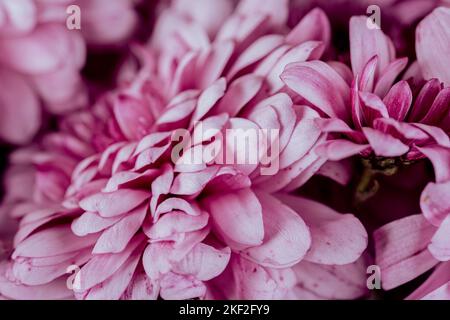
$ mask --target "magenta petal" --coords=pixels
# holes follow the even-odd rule
[[[41,285],[49,283],[62,276],[67,275],[67,270],[70,265],[82,265],[88,261],[91,256],[90,249],[84,249],[77,253],[69,255],[61,255],[66,258],[63,262],[51,261],[53,257],[49,258],[20,259],[13,264],[13,272],[16,279],[25,285]]]
[[[171,166],[167,165],[162,168],[162,172],[160,176],[159,176],[152,182],[151,187],[152,196],[150,202],[150,207],[152,214],[155,214],[160,195],[168,194],[172,185],[174,176],[173,170]]]
[[[386,106],[382,100],[376,95],[368,92],[359,92],[359,96],[362,102],[366,108],[363,112],[366,118],[367,123],[370,125],[374,119],[382,117],[385,118],[389,118],[388,110]]]
[[[400,81],[391,88],[383,100],[387,108],[390,117],[396,120],[400,121],[404,120],[411,106],[412,102],[412,93],[410,87],[406,81]]]
[[[450,110],[450,87],[448,87],[443,89],[439,92],[425,116],[420,122],[427,124],[431,124],[440,123],[448,114]]]
[[[322,132],[315,121],[318,117],[317,112],[307,107],[299,106],[297,110],[299,117],[298,121],[293,131],[290,139],[280,156],[280,169],[286,168],[303,157],[317,142]]]
[[[414,123],[413,125],[419,128],[435,140],[436,143],[441,146],[446,148],[450,148],[450,138],[444,130],[438,127],[427,125],[420,123]]]

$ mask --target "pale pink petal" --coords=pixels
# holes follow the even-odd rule
[[[450,261],[450,237],[448,236],[450,233],[450,213],[443,221],[434,235],[428,248],[435,258],[441,261]]]
[[[250,74],[241,77],[235,80],[230,86],[218,105],[214,110],[215,114],[226,113],[231,117],[236,116],[239,112],[251,99],[255,97],[258,92],[261,88],[263,83],[263,79],[261,77]]]
[[[40,257],[53,256],[78,250],[91,246],[95,241],[98,235],[93,235],[82,237],[75,236],[71,231],[70,226],[65,225],[42,230],[32,235],[18,245],[13,254],[13,258],[20,257]]]
[[[450,200],[448,196],[450,191],[450,181],[442,183],[433,183],[431,182],[426,186],[421,195],[420,204],[423,214],[428,221],[434,225],[438,227],[450,214]]]
[[[246,258],[266,267],[281,268],[288,267],[293,265],[301,260],[309,249],[311,242],[311,236],[308,228],[298,214],[275,198],[266,193],[261,192],[257,192],[258,199],[261,204],[264,224],[264,238],[262,244],[245,250],[241,254]]]
[[[141,227],[148,210],[148,205],[146,204],[140,206],[133,210],[127,213],[128,214],[115,224],[104,231],[102,233],[98,239],[92,252],[94,254],[117,253],[123,251],[127,246],[129,242],[136,233]]]
[[[222,290],[226,299],[235,300],[233,299],[266,300],[281,299],[285,298],[287,293],[295,284],[295,276],[290,268],[284,269],[273,269],[263,267],[242,257],[237,256],[233,256],[230,265],[229,274],[225,274],[223,279],[220,279],[218,290]]]
[[[0,295],[13,299],[34,300],[42,300],[67,299],[73,296],[73,292],[67,288],[66,280],[64,277],[46,284],[37,286],[28,286],[15,283],[15,281],[11,279],[11,272],[12,272],[6,263],[2,263],[0,266]]]
[[[206,88],[212,84],[224,74],[224,70],[232,55],[234,51],[235,44],[231,41],[221,41],[214,44],[198,58],[197,65],[197,72],[198,72],[196,80],[197,86],[202,89]]]
[[[350,19],[350,47],[352,68],[355,75],[357,74],[361,75],[363,69],[366,64],[373,56],[378,55],[378,74],[387,67],[387,66],[395,57],[395,53],[393,45],[390,39],[384,34],[382,30],[374,28],[370,30],[367,26],[367,16],[355,16]]]
[[[117,121],[119,126],[125,137],[131,140],[137,140],[149,133],[148,131],[154,122],[154,116],[151,114],[150,109],[145,103],[131,96],[122,95],[116,98],[113,109],[116,121]]]
[[[300,115],[299,120],[292,133],[291,138],[283,151],[280,155],[280,169],[286,168],[304,156],[316,143],[321,135],[321,131],[314,120],[318,118],[318,114],[310,108],[306,107],[299,107],[297,110]]]
[[[370,146],[366,144],[357,144],[347,140],[330,140],[316,147],[316,154],[323,156],[332,161],[337,161],[345,159],[358,154]]]
[[[425,79],[436,78],[443,82],[446,86],[450,86],[450,72],[448,67],[450,52],[450,29],[449,25],[450,21],[450,9],[448,8],[441,7],[436,9],[423,20],[418,26],[416,30],[416,48],[418,61]]]
[[[134,276],[126,291],[122,297],[126,300],[156,300],[159,295],[159,285],[156,281],[152,281],[146,274],[142,272]]]
[[[319,8],[315,8],[306,14],[303,18],[290,32],[286,37],[286,42],[293,45],[296,45],[310,40],[321,41],[328,47],[330,41],[331,35],[331,29],[329,20],[325,13]]]
[[[80,201],[80,207],[86,211],[97,212],[103,217],[108,218],[117,216],[123,214],[136,207],[150,197],[150,193],[144,191],[128,189],[121,189],[110,193],[97,193]]]
[[[164,214],[154,225],[153,223],[149,230],[145,232],[148,237],[153,240],[166,239],[171,237],[180,233],[184,233],[199,230],[203,228],[207,225],[209,217],[207,213],[205,212],[197,216],[189,215],[183,212],[175,211]]]
[[[204,296],[206,292],[206,288],[202,281],[197,280],[194,276],[186,276],[180,275],[170,272],[162,277],[160,285],[161,285],[160,294],[163,299],[168,300],[183,300],[187,299],[200,298]]]
[[[311,248],[305,257],[305,260],[316,263],[331,265],[343,265],[355,262],[361,255],[367,246],[368,240],[368,235],[360,221],[356,217],[351,214],[341,214],[326,206],[320,203],[300,197],[282,194],[278,194],[278,198],[298,213],[303,219],[311,232]]]
[[[264,229],[262,211],[261,205],[256,196],[250,189],[244,189],[236,192],[219,195],[213,195],[206,198],[203,202],[203,204],[211,216],[213,224],[219,234],[230,247],[235,248],[241,248],[262,245],[264,236]]]
[[[248,47],[244,52],[240,54],[235,63],[234,63],[227,76],[228,79],[231,79],[237,75],[241,71],[257,62],[267,56],[278,47],[283,43],[284,38],[280,35],[268,35],[259,38]]]
[[[303,261],[293,267],[297,279],[297,283],[292,293],[293,299],[310,300],[357,299],[367,294],[366,280],[367,282],[366,266],[362,258],[352,264],[340,265],[324,265]]]
[[[106,280],[116,272],[129,258],[133,252],[139,245],[143,244],[144,237],[140,235],[132,240],[125,250],[119,253],[111,254],[94,255],[89,261],[88,263],[83,266],[77,275],[79,278],[79,285],[76,289],[76,293],[82,293],[91,288],[92,288]]]
[[[104,281],[100,284],[90,289],[89,290],[84,298],[84,299],[89,300],[118,300],[126,290],[132,279],[137,266],[140,260],[140,252],[136,252],[108,279]]]
[[[372,148],[374,152],[377,156],[392,157],[401,156],[409,151],[409,147],[402,142],[398,139],[393,137],[392,136],[371,128],[363,128],[363,131]]]
[[[201,243],[199,243],[173,268],[175,272],[182,275],[190,275],[195,276],[196,279],[203,281],[208,281],[220,275],[226,267],[230,259],[231,253],[230,248],[225,248],[221,250],[218,250],[208,245]]]
[[[171,193],[178,195],[195,195],[202,191],[205,186],[211,181],[216,174],[219,169],[217,166],[210,166],[203,170],[198,172],[182,172],[177,175],[170,190]]]
[[[287,66],[281,77],[285,84],[291,89],[313,104],[328,115],[332,117],[337,117],[343,120],[347,120],[349,115],[347,109],[349,105],[350,89],[344,79],[329,66],[325,63],[320,61],[305,62],[293,63]]]
[[[78,236],[85,236],[89,234],[97,233],[111,226],[121,219],[120,217],[108,218],[104,218],[100,216],[96,213],[90,212],[86,212],[72,222],[71,229],[74,234]]]
[[[207,88],[202,92],[198,99],[197,105],[192,116],[191,122],[194,123],[204,117],[219,100],[221,98],[224,96],[227,85],[225,78],[220,78],[213,83]]]

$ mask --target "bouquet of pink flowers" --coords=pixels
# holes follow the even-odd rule
[[[284,0],[112,0],[0,0],[0,137],[5,158],[0,215],[0,299],[338,299],[450,299],[450,3],[445,1],[401,0],[356,1]],[[106,71],[97,64],[99,56],[108,61]]]

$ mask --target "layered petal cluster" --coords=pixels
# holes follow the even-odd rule
[[[41,127],[41,123],[45,113],[61,115],[87,105],[87,93],[80,72],[85,63],[86,55],[86,45],[103,45],[116,43],[129,37],[137,20],[133,6],[134,0],[105,1],[101,0],[87,1],[82,0],[76,1],[63,0],[59,1],[31,0],[16,1],[2,0],[0,7],[0,139],[12,144],[24,144],[30,142]],[[73,11],[69,10],[73,5],[78,5],[81,24],[81,31],[69,29],[66,23]],[[41,110],[42,105],[45,111]]]
[[[345,184],[350,178],[347,168],[318,154],[315,149],[328,137],[316,123],[325,115],[303,101],[294,99],[279,76],[289,63],[319,59],[329,43],[329,23],[321,10],[311,11],[292,31],[286,28],[288,2],[272,1],[243,1],[235,8],[230,1],[216,1],[215,6],[199,11],[182,1],[176,1],[162,11],[148,47],[137,48],[139,67],[124,68],[123,87],[107,96],[99,116],[71,121],[67,136],[57,138],[64,150],[49,148],[57,154],[46,159],[51,162],[30,174],[36,178],[45,173],[42,184],[30,184],[32,191],[9,202],[22,217],[10,260],[0,265],[0,294],[8,298],[147,299],[193,299],[358,298],[366,293],[364,252],[369,237],[360,221],[353,214],[342,214],[320,203],[292,193],[318,172]],[[225,138],[227,130],[277,130],[278,144],[269,143],[262,150],[273,151],[270,164],[261,154],[260,145],[250,142],[237,148],[233,141]],[[248,152],[258,155],[255,162],[226,162],[223,156],[230,152],[239,159]],[[60,169],[59,153],[73,160],[73,166]],[[274,162],[277,169],[269,175],[262,174]],[[39,158],[34,151],[30,163],[39,165]],[[31,209],[16,209],[31,201]],[[216,152],[196,152],[210,147]],[[74,271],[74,277],[68,282],[68,275]],[[91,136],[98,131],[108,133]]]

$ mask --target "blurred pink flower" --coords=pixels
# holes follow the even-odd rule
[[[364,261],[360,258],[367,245],[367,233],[358,219],[351,214],[341,214],[317,202],[287,193],[300,187],[325,164],[326,160],[314,152],[316,145],[326,137],[314,123],[321,116],[312,108],[292,101],[278,76],[289,62],[318,59],[328,44],[329,27],[327,17],[319,10],[312,11],[294,30],[286,31],[287,4],[268,0],[262,7],[258,1],[242,1],[232,14],[224,17],[224,25],[217,31],[214,20],[192,15],[186,6],[170,7],[162,11],[149,47],[137,49],[142,63],[139,69],[124,69],[123,86],[107,99],[111,117],[104,117],[112,140],[78,163],[72,171],[70,184],[57,184],[66,189],[60,203],[24,213],[16,239],[11,261],[0,266],[0,293],[9,298],[66,298],[74,294],[66,288],[67,267],[74,264],[81,267],[74,284],[75,297],[81,299],[153,299],[226,298],[230,299],[318,298],[355,298],[366,294]],[[259,174],[262,163],[225,165],[205,162],[195,166],[172,160],[171,155],[176,144],[171,139],[178,129],[185,129],[194,134],[200,124],[218,133],[228,129],[279,129],[280,153],[275,155],[281,168],[273,177]],[[347,169],[331,161],[325,174],[345,184],[349,179]],[[210,145],[212,136],[203,136],[200,145]],[[317,276],[305,283],[307,271]],[[343,282],[346,288],[341,292],[334,292]],[[199,144],[192,144],[185,152],[197,148]],[[258,146],[248,145],[253,151]]]
[[[136,14],[133,9],[134,0],[121,0],[110,2],[106,5],[104,0],[86,1],[82,0],[76,1],[65,0],[57,1],[29,0],[19,1],[0,1],[0,108],[2,116],[0,120],[0,139],[13,144],[24,144],[30,142],[41,126],[42,113],[41,102],[48,113],[60,115],[85,106],[88,102],[80,71],[84,65],[86,56],[86,42],[90,45],[110,45],[127,39],[133,30],[136,20]],[[67,14],[66,9],[71,3],[81,6],[81,31],[68,29],[66,25]]]
[[[344,39],[348,34],[348,21],[353,16],[367,15],[366,17],[373,15],[374,13],[379,14],[381,27],[392,40],[397,50],[401,54],[412,58],[415,57],[414,41],[414,33],[417,23],[433,10],[439,6],[445,6],[450,7],[450,2],[447,0],[336,0],[332,1],[326,0],[290,0],[289,24],[296,24],[301,17],[312,8],[319,7],[330,17],[333,33],[333,42],[337,44],[339,49],[334,53],[340,58],[346,58],[347,43]],[[374,6],[378,6],[379,12],[373,12]]]

